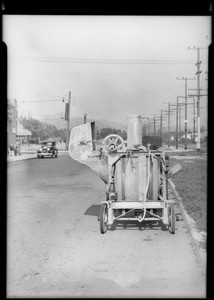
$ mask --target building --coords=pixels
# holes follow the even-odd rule
[[[19,121],[17,121],[17,129],[16,140],[19,140],[20,142],[20,144],[27,143],[28,143],[31,137],[31,132],[28,130],[23,128],[23,127]]]
[[[8,110],[7,123],[7,130],[8,146],[12,145],[10,144],[15,144],[15,143],[18,139],[21,143],[26,142],[30,139],[31,135],[31,132],[28,130],[23,128],[23,127],[18,120],[17,107],[17,103],[16,99],[12,99],[14,100],[8,100],[8,107],[7,112]]]
[[[8,145],[14,144],[16,142],[17,126],[17,103],[16,99],[12,99],[14,100],[8,100],[7,117],[7,131]]]

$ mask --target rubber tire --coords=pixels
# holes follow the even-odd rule
[[[169,217],[168,215],[169,219],[169,225],[168,229],[169,227],[169,232],[172,234],[176,233],[175,232],[175,212],[174,205],[170,205],[169,210]]]
[[[108,229],[107,222],[107,217],[108,211],[107,204],[103,203],[101,207],[100,214],[100,231],[102,234],[106,233],[107,229]]]

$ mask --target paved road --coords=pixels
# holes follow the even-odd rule
[[[8,194],[7,235],[8,239],[7,254],[7,297],[33,297],[143,297],[205,297],[205,284],[206,280],[205,271],[198,260],[193,243],[182,219],[176,223],[176,233],[172,235],[158,226],[150,223],[142,226],[129,224],[125,227],[120,225],[103,235],[99,231],[99,224],[97,220],[101,203],[105,198],[105,185],[89,168],[74,161],[69,156],[63,155],[55,159],[35,159],[23,161],[8,165]]]

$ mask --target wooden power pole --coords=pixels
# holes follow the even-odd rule
[[[69,146],[70,132],[70,108],[71,96],[71,92],[69,92],[68,103],[66,103],[66,111],[65,116],[66,114],[65,118],[67,121],[67,134],[66,145],[66,149],[67,151]]]

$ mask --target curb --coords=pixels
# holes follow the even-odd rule
[[[36,157],[37,152],[30,151],[28,152],[24,151],[26,152],[22,151],[24,152],[21,152],[21,156],[22,156],[20,159],[15,160],[11,160],[7,159],[7,163],[10,164],[18,163],[26,160],[33,159],[37,159],[37,155]],[[68,153],[68,151],[59,151],[59,154],[63,155]],[[28,156],[23,157],[23,153],[24,154],[29,154],[27,155],[34,154],[35,156],[26,157]]]
[[[35,150],[25,150],[27,151],[24,150],[19,152],[22,154],[37,154],[37,151]],[[59,151],[57,152],[59,153],[68,153],[68,150],[61,150]]]
[[[187,212],[182,202],[182,198],[179,195],[177,191],[174,183],[170,177],[168,180],[168,181],[171,188],[179,205],[178,206],[179,209],[181,213],[186,226],[189,232],[194,244],[196,251],[197,256],[200,262],[203,266],[206,266],[206,250],[200,247],[200,242],[205,238],[206,240],[207,236],[207,233],[203,231],[198,231],[200,230],[196,229],[196,223],[190,216]],[[180,168],[178,168],[179,170],[180,172]],[[178,172],[178,171],[174,173],[174,174]]]
[[[16,160],[13,161],[7,160],[7,163],[11,164],[18,163],[23,161],[38,158],[36,157],[26,157]]]

